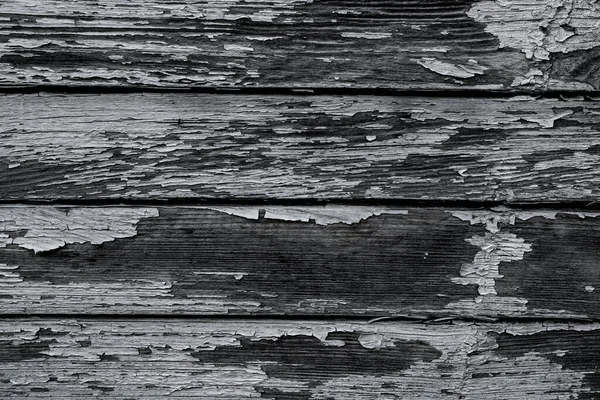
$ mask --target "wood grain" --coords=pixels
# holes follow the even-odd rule
[[[308,1],[304,0],[236,0],[202,1],[180,0],[126,1],[102,0],[93,2],[48,0],[14,0],[3,3],[0,12],[0,84],[7,86],[34,85],[144,87],[294,87],[422,89],[523,91],[532,90],[598,90],[600,86],[597,63],[600,34],[600,10],[594,1],[560,1],[510,0],[501,2],[466,0],[417,1],[413,0],[364,2],[349,0]]]
[[[182,0],[122,1],[0,0],[0,145],[0,399],[70,399],[318,399],[591,400],[600,398],[600,212],[579,208],[600,201],[600,73],[600,6],[594,0],[394,0]],[[476,203],[513,205],[478,209]]]
[[[260,315],[366,316],[405,315],[414,318],[461,317],[587,319],[600,317],[597,305],[600,298],[600,226],[599,213],[543,210],[532,211],[413,208],[408,209],[347,206],[294,207],[290,206],[156,207],[6,207],[0,207],[0,312],[4,314],[73,314]]]
[[[596,399],[600,393],[599,374],[600,324],[480,324],[428,325],[397,322],[370,324],[352,322],[248,321],[223,322],[178,320],[93,320],[87,319],[65,320],[42,319],[38,320],[0,320],[0,395],[4,398],[48,398],[55,399],[100,397],[109,399],[172,398],[246,399],[258,397],[272,399],[390,399],[396,398],[490,400],[526,397],[533,400],[568,399]]]
[[[140,199],[195,198],[208,199],[439,199],[514,202],[598,201],[600,192],[600,134],[600,103],[596,101],[523,98],[501,99],[349,96],[259,96],[162,94],[61,95],[0,95],[0,196],[1,200]]]

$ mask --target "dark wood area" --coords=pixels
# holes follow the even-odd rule
[[[600,250],[600,213],[547,210],[538,211],[371,207],[363,206],[327,206],[93,207],[0,207],[0,234],[6,237],[0,251],[1,313],[95,314],[230,315],[360,316],[369,317],[396,315],[422,319],[435,319],[439,317],[597,319],[600,281],[596,265]]]

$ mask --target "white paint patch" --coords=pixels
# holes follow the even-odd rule
[[[451,280],[455,283],[465,285],[477,285],[479,296],[472,300],[463,300],[448,304],[446,308],[464,312],[473,313],[478,311],[490,315],[522,313],[527,311],[527,299],[508,296],[498,296],[495,287],[496,280],[504,277],[498,273],[500,262],[508,262],[522,260],[525,253],[531,251],[531,246],[522,239],[511,233],[498,232],[493,234],[487,233],[483,236],[475,236],[466,241],[482,249],[476,254],[473,262],[465,264],[461,267],[460,276]]]
[[[5,264],[0,262],[0,288],[4,285],[13,285],[17,283],[22,282],[23,280],[17,270],[19,266]],[[7,294],[4,291],[3,294]]]
[[[378,208],[347,206],[328,206],[306,208],[284,207],[271,207],[265,209],[265,218],[292,221],[298,221],[307,222],[314,220],[317,225],[326,225],[338,223],[351,224],[360,222],[372,216],[377,216],[383,214],[400,214],[404,215],[408,214],[408,210],[401,210]]]
[[[496,356],[492,351],[477,357],[471,357],[465,376],[479,375],[477,379],[469,380],[468,389],[462,393],[461,399],[470,400],[484,399],[493,400],[501,400],[509,398],[518,398],[517,393],[526,394],[523,398],[530,400],[566,400],[576,398],[577,394],[586,390],[582,387],[586,373],[567,369],[560,364],[552,362],[548,358],[532,352],[522,356],[508,359]],[[519,371],[515,374],[497,373],[500,371]]]
[[[172,293],[172,283],[168,282],[134,279],[124,279],[120,281],[103,283],[99,282],[89,283],[76,282],[64,283],[39,282],[25,280],[19,273],[18,267],[0,264],[0,291],[4,297],[0,302],[3,311],[7,313],[54,313],[59,312],[90,314],[104,314],[108,312],[130,315],[151,310],[157,314],[208,314],[249,313],[270,311],[270,307],[265,307],[258,301],[225,298],[217,296],[208,288],[204,291],[199,290],[196,295],[190,295],[185,298],[175,297]]]
[[[515,214],[510,214],[498,213],[487,211],[453,211],[452,216],[468,222],[472,225],[481,224],[485,225],[487,230],[492,233],[496,233],[500,231],[499,223],[501,223],[513,225],[515,221]]]
[[[514,225],[517,220],[525,221],[535,217],[550,219],[556,219],[557,215],[560,214],[576,216],[582,219],[589,218],[595,218],[600,216],[600,213],[588,212],[559,211],[553,210],[517,211],[504,206],[499,206],[491,209],[493,211],[451,211],[452,215],[464,221],[468,221],[472,225],[479,224],[483,224],[490,233],[495,233],[500,231],[499,223],[506,225]]]
[[[37,252],[53,250],[64,246],[68,244],[89,242],[95,245],[121,238],[136,236],[136,225],[143,218],[157,217],[159,214],[157,208],[123,208],[119,207],[89,208],[77,208],[61,209],[53,207],[1,207],[0,212],[0,246],[5,247],[11,244]]]
[[[236,280],[241,280],[243,277],[248,275],[248,273],[242,272],[234,272],[212,271],[194,271],[194,275],[199,275],[220,276],[230,276],[234,278]]]
[[[577,81],[567,81],[553,78],[552,79],[548,70],[543,71],[537,68],[530,68],[528,72],[520,76],[516,76],[511,84],[511,87],[528,86],[534,87],[539,86],[549,87],[555,90],[570,91],[588,91],[596,89],[591,84]]]
[[[452,215],[464,221],[468,221],[471,225],[480,224],[485,226],[487,231],[485,236],[476,236],[465,240],[481,249],[476,255],[473,262],[465,264],[461,268],[460,277],[451,279],[455,283],[464,285],[473,284],[478,285],[478,296],[473,300],[460,301],[448,304],[447,308],[469,312],[480,311],[492,314],[508,314],[521,313],[527,311],[527,300],[523,298],[498,296],[495,287],[496,280],[504,277],[499,274],[499,263],[523,260],[525,253],[532,251],[532,245],[527,243],[522,239],[511,233],[500,231],[505,227],[513,226],[518,219],[522,221],[537,217],[548,219],[555,219],[559,212],[550,210],[534,211],[515,211],[503,206],[492,208],[492,211],[453,211]],[[575,215],[581,218],[596,218],[599,213],[565,212],[559,214]],[[539,309],[535,311],[539,313],[552,311]]]
[[[339,223],[350,224],[358,223],[371,217],[386,214],[404,215],[408,214],[408,210],[391,209],[378,207],[326,205],[324,206],[300,207],[284,206],[262,207],[245,206],[231,207],[205,207],[208,209],[226,213],[232,215],[250,219],[258,219],[261,212],[264,212],[264,218],[278,220],[300,222],[308,222],[313,221],[318,225],[327,225]]]
[[[600,156],[583,152],[576,152],[566,158],[538,162],[534,165],[533,169],[537,171],[555,168],[570,168],[584,170],[591,170],[600,165]]]
[[[448,47],[431,47],[427,48],[421,48],[420,51],[425,52],[448,53],[447,52],[451,49]]]
[[[549,78],[548,74],[544,72],[537,68],[530,68],[529,71],[522,76],[516,76],[511,85],[511,87],[528,86],[541,85],[545,83]]]
[[[486,25],[485,31],[499,38],[501,47],[509,47],[519,49],[530,59],[548,60],[551,53],[564,53],[596,47],[600,41],[600,8],[595,1],[585,0],[498,0],[494,1],[487,0],[476,3],[467,13],[468,16]]]
[[[345,38],[358,38],[374,40],[379,39],[383,39],[392,37],[392,33],[380,32],[344,32],[340,35]]]
[[[303,300],[292,306],[295,311],[309,313],[316,313],[321,314],[330,311],[338,309],[342,306],[347,306],[349,301],[337,299],[307,298]]]
[[[527,311],[527,299],[507,296],[503,297],[498,296],[495,287],[496,280],[504,277],[499,272],[500,263],[522,260],[525,253],[531,251],[531,244],[525,243],[524,239],[518,237],[514,234],[507,232],[502,232],[499,224],[508,225],[514,225],[516,217],[515,213],[494,212],[486,211],[456,211],[451,214],[464,221],[468,221],[471,225],[478,224],[485,225],[487,231],[484,236],[475,236],[465,240],[469,243],[479,247],[480,251],[476,254],[472,263],[463,264],[460,271],[460,277],[451,279],[454,283],[465,285],[478,285],[478,296],[472,300],[460,301],[448,304],[445,308],[473,312],[479,310],[490,313],[513,314]]]
[[[478,285],[478,292],[480,296],[497,295],[495,288],[495,280],[503,277],[499,273],[498,269],[501,262],[509,262],[522,260],[525,253],[531,251],[531,245],[524,242],[524,240],[511,233],[498,232],[494,234],[486,233],[485,236],[475,236],[465,241],[471,244],[480,247],[481,251],[477,253],[472,263],[463,264],[460,273],[461,278],[453,278],[452,281],[463,285],[474,284]],[[479,303],[482,299],[477,298],[475,301]]]
[[[239,206],[240,207],[215,207],[205,208],[212,210],[248,219],[252,219],[257,220],[259,217],[260,208]]]
[[[225,44],[224,47],[225,50],[232,51],[236,51],[253,52],[254,50],[253,48],[248,46],[244,46],[233,44]]]
[[[361,345],[365,348],[371,349],[375,349],[394,346],[393,341],[380,334],[374,333],[364,333],[359,336],[358,340]]]
[[[283,38],[283,36],[246,36],[246,39],[250,40],[259,41],[268,41],[275,40]]]
[[[330,63],[336,58],[332,57],[317,57],[314,59],[319,60],[328,63]]]
[[[457,65],[437,60],[436,58],[430,57],[423,57],[418,60],[411,60],[416,62],[420,65],[430,70],[439,74],[459,78],[470,78],[476,75],[482,75],[488,68],[481,66],[475,61],[471,60],[466,64]]]
[[[566,116],[573,114],[573,110],[567,110],[554,114],[556,115],[541,118],[529,117],[525,117],[524,120],[537,123],[540,127],[545,128],[553,128],[555,121],[559,120]]]

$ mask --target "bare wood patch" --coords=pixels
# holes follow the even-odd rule
[[[307,207],[258,206],[159,207],[155,209],[110,207],[104,208],[0,207],[1,247],[0,281],[2,313],[149,313],[219,315],[406,315],[435,318],[439,316],[597,318],[600,280],[596,271],[600,256],[594,244],[600,239],[598,214],[590,212],[490,210],[467,210],[432,208],[396,208],[332,205]],[[122,218],[121,226],[111,226],[114,217]],[[51,230],[43,216],[54,217]],[[73,216],[89,216],[73,225]],[[61,244],[48,247],[49,242]]]

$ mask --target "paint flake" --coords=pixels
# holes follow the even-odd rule
[[[339,223],[350,224],[358,223],[371,217],[386,214],[404,215],[408,214],[408,210],[401,210],[377,207],[355,206],[340,206],[327,205],[323,206],[301,207],[282,206],[264,207],[241,206],[235,207],[206,207],[209,209],[249,219],[258,219],[262,212],[265,219],[299,222],[308,222],[313,221],[318,225],[327,225]]]
[[[482,75],[488,68],[480,65],[476,62],[471,61],[466,64],[461,64],[461,65],[444,62],[432,57],[422,57],[421,59],[412,61],[415,61],[420,65],[436,73],[457,78],[471,78],[477,75]]]
[[[68,244],[89,242],[96,245],[119,238],[131,237],[136,235],[136,225],[142,218],[158,217],[158,210],[154,208],[121,208],[117,207],[95,208],[70,208],[66,210],[53,207],[5,207],[0,209],[0,230],[2,234],[0,238],[0,246],[5,247],[10,244],[32,250],[36,253],[60,248]],[[12,232],[19,233],[16,237],[6,239],[7,234]],[[21,235],[22,231],[26,232]]]

